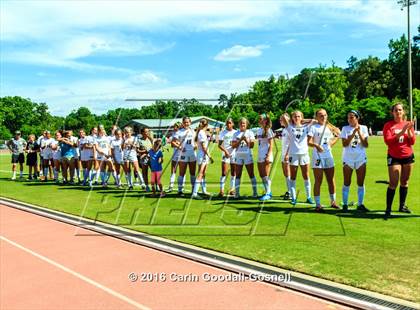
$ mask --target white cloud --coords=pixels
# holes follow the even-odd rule
[[[297,40],[295,39],[288,39],[283,41],[279,44],[286,45],[287,45],[295,43]]]
[[[242,59],[254,57],[258,57],[262,55],[262,50],[265,49],[269,48],[269,45],[244,46],[242,45],[235,45],[229,48],[225,49],[224,49],[217,54],[214,58],[214,60],[219,61],[235,61],[242,60]]]

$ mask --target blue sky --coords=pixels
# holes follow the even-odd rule
[[[400,37],[406,30],[406,11],[401,11],[396,0],[276,1],[85,1],[15,1],[1,0],[0,41],[1,45],[0,96],[17,95],[48,104],[53,115],[64,115],[80,106],[86,106],[96,113],[102,113],[109,109],[140,106],[135,102],[123,102],[127,98],[216,98],[222,93],[245,92],[257,79],[265,79],[271,74],[297,74],[302,68],[333,63],[343,67],[351,55],[361,58],[373,55],[384,59],[388,54],[388,40]],[[419,4],[412,8],[412,33],[420,22]]]

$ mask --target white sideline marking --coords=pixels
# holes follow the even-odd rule
[[[85,276],[62,265],[50,259],[27,248],[3,236],[0,236],[0,239],[26,252],[31,254],[36,257],[76,277],[114,296],[134,306],[139,309],[146,310],[151,310],[148,307],[138,303],[135,301],[115,291]]]

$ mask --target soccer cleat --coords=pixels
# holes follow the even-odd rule
[[[290,203],[293,205],[296,205],[297,204],[297,200],[292,198]]]
[[[332,202],[330,207],[334,209],[340,209],[340,207],[336,204],[335,200],[334,202]]]
[[[160,194],[160,198],[162,198],[166,196],[166,194],[163,190]]]
[[[306,203],[311,204],[315,204],[315,201],[311,198],[313,197],[309,197],[308,199],[307,197]]]
[[[131,190],[133,190],[133,186],[131,184],[128,189]]]
[[[344,204],[342,206],[342,210],[345,212],[349,211],[348,210],[348,205]]]
[[[150,192],[151,190],[149,186],[146,186],[145,188],[146,192]]]
[[[224,197],[224,193],[225,192],[221,191],[219,192],[217,197]]]
[[[191,197],[192,199],[197,200],[202,200],[204,199],[200,196],[196,194],[193,194]]]
[[[363,204],[359,205],[357,207],[358,212],[359,211],[365,212],[369,212],[369,211]]]
[[[165,191],[168,193],[172,192],[173,190],[173,186],[171,186]]]
[[[12,180],[16,180],[16,176],[14,176],[10,179]]]
[[[266,201],[271,199],[271,195],[270,194],[266,194],[264,195],[260,198],[258,199],[261,201]]]
[[[235,195],[235,191],[236,190],[233,189],[229,190],[229,191],[228,195],[233,196]]]
[[[258,195],[258,193],[252,193],[254,194],[250,197],[255,198],[259,198]]]
[[[324,209],[322,205],[317,205],[315,209],[315,212],[321,212],[319,213],[324,212]]]
[[[182,191],[178,191],[177,195],[180,197],[184,197],[185,196],[183,192]]]
[[[411,213],[411,209],[410,211],[406,205],[402,205],[404,206],[400,206],[399,211],[399,212],[406,213]]]
[[[143,183],[140,185],[142,189],[146,189],[147,192],[147,187],[149,187],[145,185],[147,184]],[[149,190],[150,192],[150,189]]]

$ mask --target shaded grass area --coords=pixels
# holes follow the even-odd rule
[[[353,210],[344,214],[328,208],[324,214],[315,213],[312,206],[302,203],[294,207],[279,197],[285,192],[286,188],[279,164],[273,166],[273,200],[261,205],[256,199],[233,200],[214,197],[208,200],[197,201],[178,197],[172,193],[161,200],[139,190],[131,191],[117,190],[111,186],[107,189],[97,187],[92,190],[78,186],[62,186],[49,183],[22,181],[10,182],[10,171],[9,156],[0,156],[0,195],[72,214],[78,215],[187,243],[243,257],[257,261],[414,301],[420,301],[420,261],[420,207],[419,202],[420,168],[415,166],[410,182],[407,204],[414,211],[411,215],[396,213],[386,222],[383,218],[387,177],[386,150],[381,138],[372,137],[368,151],[368,168],[366,182],[366,205],[372,212],[362,213]],[[220,171],[219,153],[215,148],[212,153],[216,161],[209,169],[207,177],[208,191],[218,193]],[[341,167],[341,146],[337,145],[334,150],[337,165],[336,176],[338,201],[341,199],[342,176]],[[251,188],[248,178],[244,173],[241,194],[251,195]],[[299,200],[305,200],[302,178],[298,176]],[[328,204],[326,184],[322,184],[322,202]],[[357,201],[356,184],[352,184],[350,199]],[[169,169],[164,174],[165,185],[169,183]],[[397,194],[393,209],[397,210],[398,198]],[[165,152],[165,159],[169,158],[170,152]],[[420,153],[416,145],[416,155]]]

